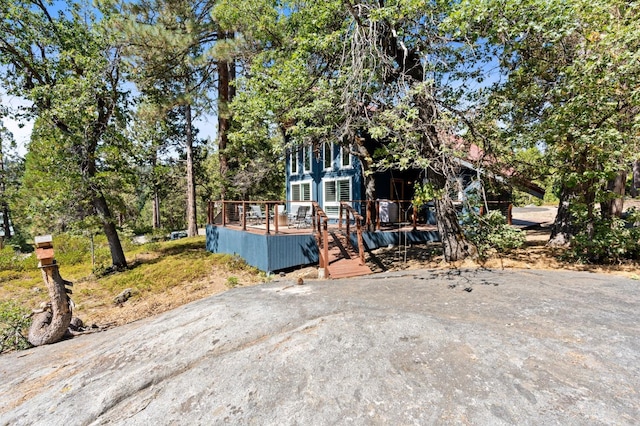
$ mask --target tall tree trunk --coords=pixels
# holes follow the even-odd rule
[[[612,181],[609,182],[607,186],[607,190],[612,192],[617,197],[601,203],[601,213],[604,218],[617,217],[621,217],[624,207],[624,199],[627,176],[627,170],[621,170]]]
[[[114,218],[109,208],[105,197],[101,190],[97,186],[89,185],[88,188],[90,200],[101,222],[109,246],[112,259],[112,266],[118,269],[123,269],[127,267],[127,262],[117,231]],[[95,157],[97,142],[100,138],[102,134],[97,131],[90,140],[85,141],[87,149],[91,154],[84,156],[78,156],[80,171],[90,181],[94,179],[97,173]],[[82,151],[83,147],[77,147],[78,150]],[[104,126],[97,126],[98,130]]]
[[[157,188],[154,188],[153,199],[153,210],[152,208],[153,214],[152,220],[153,222],[153,229],[158,229],[161,227],[160,216],[160,199]]]
[[[152,181],[153,189],[152,216],[152,225],[153,229],[158,229],[161,227],[160,214],[160,206],[159,183],[157,177],[155,173],[157,164],[157,158],[158,154],[156,149],[151,160],[153,173],[153,183]]]
[[[112,260],[112,265],[118,269],[122,269],[127,267],[127,262],[116,228],[115,222],[109,209],[105,197],[100,193],[96,191],[93,195],[93,205],[102,223],[103,230],[106,236],[110,249]]]
[[[3,235],[4,238],[12,238],[11,225],[9,218],[10,211],[7,202],[3,200],[1,204],[0,211],[2,213],[3,219],[2,221]]]
[[[560,197],[557,214],[552,227],[548,245],[553,246],[567,246],[575,232],[574,218],[570,210],[570,206],[575,199],[577,198],[575,192],[563,184],[561,188]]]
[[[187,232],[188,236],[194,236],[198,235],[196,204],[195,180],[193,162],[193,139],[192,122],[191,107],[188,103],[185,107],[185,122],[186,126],[185,130],[186,160],[187,199],[187,221],[188,227]]]
[[[235,93],[235,89],[231,87],[230,83],[235,74],[235,61],[219,60],[217,69],[218,73],[218,141],[219,171],[222,184],[220,188],[220,196],[223,200],[227,198],[227,192],[229,165],[228,156],[226,152],[228,141],[228,134],[230,127],[230,119],[229,104],[232,100]],[[234,38],[235,34],[221,31],[218,37],[221,41]]]
[[[640,159],[638,159],[633,162],[633,171],[631,187],[631,194],[634,198],[638,196],[640,188]]]
[[[361,165],[362,174],[364,182],[366,206],[366,216],[367,221],[366,225],[369,231],[375,231],[375,226],[377,219],[377,213],[375,206],[375,201],[377,197],[376,185],[373,173],[372,155],[368,151],[364,145],[364,140],[360,138],[356,137],[355,149],[357,149],[359,161]]]
[[[4,162],[4,156],[2,150],[2,141],[0,141],[0,195],[1,199],[0,204],[0,211],[2,214],[3,219],[2,222],[2,228],[4,232],[3,238],[9,238],[12,236],[11,231],[9,217],[9,208],[8,204],[6,200],[6,176]],[[2,242],[0,242],[0,248],[2,248]]]
[[[448,262],[463,260],[467,257],[476,257],[477,249],[473,243],[466,238],[460,225],[456,209],[448,193],[448,176],[454,168],[450,167],[451,159],[449,154],[444,154],[441,137],[434,124],[437,119],[438,107],[424,95],[420,94],[415,99],[422,122],[426,124],[426,131],[423,136],[422,147],[423,157],[433,159],[433,165],[427,169],[427,179],[437,193],[442,194],[434,200],[437,226],[443,246],[444,259]]]
[[[477,255],[477,248],[466,238],[460,225],[455,207],[447,192],[447,177],[439,172],[429,169],[427,172],[427,179],[433,186],[436,191],[443,194],[434,200],[436,219],[436,224],[443,247],[443,253],[444,257],[447,262],[453,262],[462,260],[468,257]]]

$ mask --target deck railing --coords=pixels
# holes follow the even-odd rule
[[[312,209],[313,229],[319,250],[319,268],[325,269],[324,270],[325,277],[330,276],[329,269],[328,231],[328,218],[326,214],[322,209],[317,202],[312,202]]]
[[[269,234],[273,232],[279,233],[282,227],[288,225],[291,216],[296,211],[287,211],[287,214],[283,215],[282,207],[302,205],[313,205],[314,202],[290,201],[275,200],[271,201],[230,201],[222,200],[208,202],[208,223],[217,223],[223,226],[230,224],[239,224],[244,231],[252,220],[260,220],[249,214],[251,205],[259,205],[264,213],[262,220],[265,225],[265,233]],[[390,223],[411,224],[416,230],[418,219],[418,213],[410,200],[352,200],[341,203],[340,210],[344,209],[343,204],[352,208],[359,205],[364,214],[364,219],[361,214],[361,226],[371,229],[381,230],[381,202],[394,203],[398,210],[396,219]],[[505,216],[511,225],[511,203],[507,201],[488,201],[486,204],[490,210],[500,210]],[[481,206],[479,214],[483,215],[486,209]],[[340,222],[343,214],[341,211],[339,218]],[[314,214],[312,214],[312,223],[314,220]]]
[[[364,219],[351,205],[350,203],[342,202],[340,204],[338,224],[338,229],[342,231],[342,224],[343,212],[346,220],[346,229],[345,233],[348,241],[352,246],[353,249],[358,251],[359,257],[361,261],[361,264],[365,264],[364,242],[362,234]],[[358,247],[353,247],[350,237],[350,227],[352,217],[356,227],[357,243]]]
[[[277,234],[280,230],[280,226],[287,225],[288,221],[287,215],[283,217],[282,206],[286,206],[286,202],[281,200],[263,201],[234,201],[220,200],[208,202],[208,223],[212,224],[216,223],[226,227],[229,224],[239,224],[245,232],[247,228],[247,223],[253,221],[265,224],[265,233],[269,234],[273,231]],[[251,206],[259,205],[261,214],[252,211]]]

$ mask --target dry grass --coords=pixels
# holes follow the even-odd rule
[[[129,267],[126,271],[100,276],[91,274],[91,264],[67,266],[60,264],[60,275],[74,283],[72,299],[75,304],[74,315],[82,319],[87,325],[110,326],[123,324],[166,311],[189,302],[225,291],[231,282],[239,286],[252,285],[265,280],[264,274],[229,255],[213,254],[205,250],[205,240],[202,236],[161,243],[155,243],[139,246],[127,251]],[[0,291],[0,299],[16,301],[32,309],[48,298],[39,270],[18,273],[4,274]],[[122,305],[115,305],[113,298],[126,288],[132,289],[132,297]]]

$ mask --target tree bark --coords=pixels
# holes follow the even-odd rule
[[[572,190],[563,185],[561,188],[560,198],[557,213],[551,231],[550,238],[547,244],[550,246],[567,246],[575,232],[574,225],[574,218],[570,211],[571,202],[577,198]]]
[[[638,197],[640,188],[640,159],[633,161],[633,171],[631,187],[631,194],[633,198]]]
[[[219,60],[217,68],[218,74],[218,141],[219,171],[222,184],[220,187],[220,196],[223,200],[227,198],[227,177],[229,169],[229,161],[226,151],[228,140],[228,134],[230,127],[229,104],[232,100],[235,93],[235,89],[231,87],[230,83],[235,74],[235,61]],[[231,33],[221,31],[219,35],[219,40],[231,39],[235,36]]]
[[[454,170],[450,165],[451,161],[450,154],[443,154],[441,137],[434,125],[438,112],[437,106],[420,94],[415,101],[419,108],[419,114],[426,128],[423,136],[422,147],[423,157],[433,159],[432,165],[427,170],[427,179],[439,195],[434,201],[437,226],[443,246],[443,254],[446,261],[451,262],[462,260],[468,257],[476,257],[477,249],[473,243],[466,238],[459,221],[456,209],[448,193],[448,182],[450,170]]]
[[[3,200],[1,204],[0,211],[2,212],[3,218],[2,225],[4,232],[4,238],[12,238],[11,225],[9,218],[10,211],[7,202]]]
[[[195,179],[193,165],[193,139],[192,122],[191,107],[188,103],[185,107],[185,121],[186,169],[187,191],[187,208],[186,210],[188,227],[187,232],[187,236],[194,236],[198,235],[196,202]]]
[[[616,195],[616,198],[608,200],[605,202],[601,203],[601,211],[603,218],[621,217],[624,207],[624,199],[627,176],[627,170],[621,170],[612,181],[609,182],[606,189]]]
[[[158,229],[161,227],[160,216],[160,205],[159,184],[158,179],[155,172],[157,164],[157,158],[158,154],[156,149],[151,159],[152,170],[154,171],[152,176],[153,176],[152,186],[153,190],[152,215],[152,225],[153,229]]]
[[[116,226],[104,196],[99,193],[93,194],[93,204],[102,222],[103,230],[106,236],[110,249],[112,260],[112,265],[118,269],[123,269],[127,267],[127,262],[117,231]]]
[[[161,227],[160,216],[160,198],[157,189],[154,189],[153,200],[153,215],[152,219],[153,223],[153,229],[158,229]]]
[[[53,265],[42,267],[42,273],[43,279],[47,287],[51,304],[51,311],[41,312],[35,316],[29,331],[28,340],[32,345],[37,346],[55,343],[61,340],[67,331],[72,318],[72,313],[65,285],[71,285],[71,283],[63,279],[59,273],[58,265],[54,264]]]
[[[443,194],[434,200],[436,219],[436,224],[443,247],[443,253],[444,257],[447,262],[453,262],[462,260],[468,257],[475,257],[477,254],[477,249],[466,237],[459,222],[457,212],[451,198],[447,195],[446,186],[447,177],[440,173],[430,169],[427,174],[427,179],[437,191]]]
[[[12,236],[9,218],[9,208],[8,204],[6,200],[6,181],[4,161],[4,155],[2,151],[2,141],[0,141],[0,195],[2,199],[0,203],[0,211],[3,217],[2,226],[4,233],[3,238],[9,238]],[[0,248],[2,248],[2,242],[0,242]]]
[[[372,157],[364,145],[363,140],[359,138],[356,138],[355,148],[358,154],[358,157],[360,161],[365,190],[366,209],[367,229],[371,232],[375,231],[377,213],[375,206],[375,201],[377,198],[377,193],[375,181],[373,174],[373,167],[371,159]]]

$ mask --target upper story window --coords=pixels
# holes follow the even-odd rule
[[[311,145],[305,145],[303,149],[304,160],[304,172],[311,172],[312,168],[313,148]]]
[[[290,172],[293,176],[293,174],[298,174],[298,154],[297,150],[292,150],[290,153]]]
[[[333,144],[327,142],[323,144],[323,167],[326,171],[326,169],[331,169],[333,165]]]
[[[341,147],[340,153],[341,152],[340,158],[341,156],[341,167],[345,168],[351,166],[351,156],[349,152],[349,148],[345,147]]]

